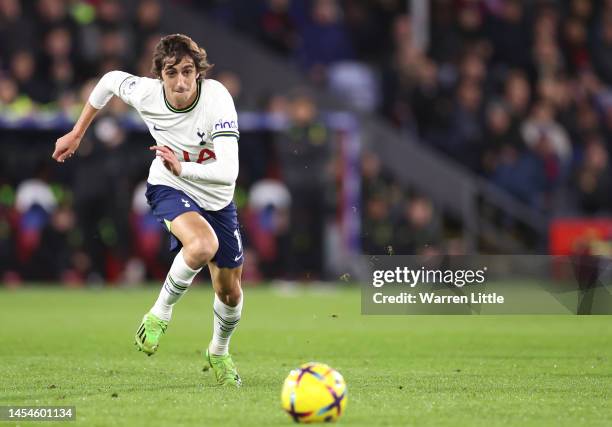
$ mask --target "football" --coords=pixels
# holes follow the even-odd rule
[[[347,390],[345,381],[341,374],[326,364],[314,362],[310,362],[302,365],[297,369],[292,370],[284,381],[281,397],[283,410],[296,422],[303,423],[327,422],[336,421],[345,411],[347,400]]]

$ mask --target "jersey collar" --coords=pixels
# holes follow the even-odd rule
[[[172,106],[169,102],[166,97],[165,91],[162,84],[162,90],[165,104],[167,108],[171,111],[175,113],[186,113],[193,110],[197,104],[200,98],[201,92],[201,83],[203,82],[199,81],[197,87],[197,93],[196,97],[192,103],[188,106],[182,109],[178,109]]]

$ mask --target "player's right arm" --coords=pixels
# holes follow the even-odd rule
[[[57,140],[54,152],[52,158],[59,162],[64,162],[67,158],[71,157],[78,148],[82,138],[99,110],[103,108],[109,101],[113,95],[117,95],[128,104],[133,105],[135,100],[134,96],[135,88],[138,82],[139,78],[127,73],[120,71],[112,71],[105,74],[97,83],[83,109],[79,118],[71,131]]]
[[[72,156],[79,146],[82,138],[91,123],[99,110],[94,108],[88,101],[86,103],[79,118],[71,131],[56,140],[55,149],[52,158],[57,161],[63,163],[68,158]]]

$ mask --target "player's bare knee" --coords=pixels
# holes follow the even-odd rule
[[[228,293],[227,300],[227,304],[230,306],[237,306],[240,302],[242,294],[239,286],[234,286],[229,294]]]
[[[199,266],[202,266],[206,264],[213,258],[216,253],[218,249],[218,242],[214,240],[202,238],[197,238],[192,240],[185,246],[185,250],[193,261],[195,263]]]
[[[223,296],[219,298],[227,305],[233,307],[237,306],[240,302],[241,298],[241,294],[240,291],[233,290],[231,291],[223,294]]]
[[[226,304],[230,306],[237,306],[240,302],[242,294],[240,284],[240,278],[233,278],[226,286],[222,287],[218,295],[221,300]]]

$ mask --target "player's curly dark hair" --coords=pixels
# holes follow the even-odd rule
[[[162,71],[168,58],[174,61],[171,65],[177,64],[187,55],[193,59],[196,69],[199,76],[198,80],[204,79],[207,70],[214,66],[208,63],[207,58],[207,54],[205,50],[197,45],[197,43],[187,36],[182,34],[173,34],[162,37],[154,49],[151,71],[155,77],[162,79]]]

